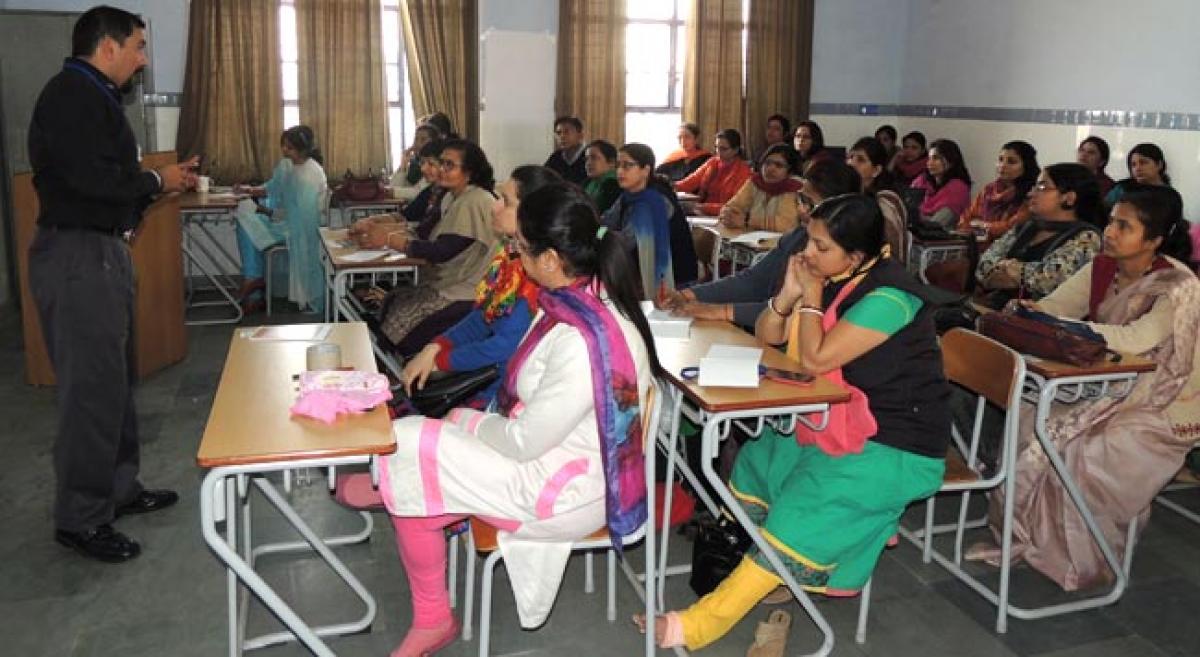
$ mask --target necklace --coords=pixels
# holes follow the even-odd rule
[[[1114,275],[1112,284],[1114,296],[1120,293],[1122,288],[1120,282],[1120,270],[1114,273]],[[1134,280],[1134,282],[1152,271],[1154,263],[1152,261]]]

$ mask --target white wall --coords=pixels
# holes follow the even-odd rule
[[[1125,0],[1004,0],[817,0],[814,42],[813,103],[851,105],[815,115],[831,144],[847,144],[884,123],[893,123],[902,132],[921,129],[930,139],[947,136],[961,144],[977,188],[994,177],[994,164],[999,145],[1011,139],[1025,139],[1037,146],[1041,164],[1074,159],[1074,146],[1087,134],[1098,134],[1108,140],[1113,150],[1108,173],[1117,179],[1127,176],[1123,160],[1131,145],[1152,140],[1163,148],[1177,189],[1183,194],[1188,217],[1200,220],[1200,113],[1200,84],[1196,84],[1200,45],[1193,32],[1200,23],[1200,4],[1190,0],[1149,0],[1133,7]],[[1078,125],[1069,110],[1120,111],[1120,125]],[[946,107],[985,108],[1005,120],[943,118]],[[1192,129],[1166,129],[1166,120],[1178,120]],[[1068,110],[1022,117],[1021,110]],[[868,115],[854,115],[858,105],[868,105]],[[923,111],[925,116],[896,115]]]
[[[1143,111],[1200,112],[1200,85],[1196,84],[1200,45],[1195,33],[1200,23],[1200,4],[1192,0],[1146,0],[1137,4],[1124,0],[906,0],[909,7],[904,81],[901,102],[1005,107],[1090,108]]]
[[[183,74],[186,55],[188,0],[114,0],[108,4],[139,14],[148,24],[150,33],[149,46],[152,55],[153,87],[146,90],[160,93],[179,92],[183,87]],[[69,12],[82,12],[100,3],[96,0],[0,0],[0,9]]]
[[[894,104],[900,102],[901,86],[904,76],[904,56],[908,34],[908,0],[817,0],[814,15],[814,35],[811,102],[862,102]]]
[[[480,142],[493,165],[498,180],[505,179],[514,167],[524,164],[541,164],[553,148],[552,130],[554,93],[556,80],[556,46],[558,19],[558,3],[554,0],[481,0],[479,21],[480,43]]]

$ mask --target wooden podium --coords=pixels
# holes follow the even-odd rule
[[[146,210],[131,249],[136,283],[134,336],[136,344],[138,374],[141,378],[182,360],[186,354],[187,337],[185,332],[180,220],[178,194],[169,194],[160,198]],[[28,249],[34,237],[39,206],[30,172],[14,176],[12,185],[15,223],[15,249],[18,261],[27,382],[34,385],[53,385],[56,381],[46,349],[37,309],[28,286]],[[154,168],[177,161],[174,151],[145,154],[142,164],[146,168]]]

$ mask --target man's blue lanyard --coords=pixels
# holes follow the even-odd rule
[[[68,60],[64,64],[64,69],[70,69],[78,72],[82,74],[102,91],[105,96],[118,112],[122,111],[121,105],[114,94],[114,89],[97,77],[96,73],[87,67],[77,62]]]

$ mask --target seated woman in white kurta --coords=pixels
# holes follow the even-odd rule
[[[414,615],[413,626],[392,657],[428,655],[452,642],[460,629],[447,601],[445,526],[474,514],[499,527],[499,545],[511,580],[522,627],[542,624],[552,606],[573,541],[606,526],[615,538],[635,532],[646,519],[640,404],[658,367],[649,328],[640,309],[631,267],[619,236],[605,232],[589,199],[576,187],[554,183],[524,197],[519,208],[517,246],[525,271],[542,289],[533,325],[511,360],[498,397],[498,414],[457,408],[444,420],[408,416],[393,423],[398,450],[381,463],[380,493],[394,523],[400,555],[409,579]]]

